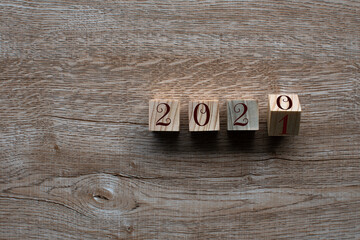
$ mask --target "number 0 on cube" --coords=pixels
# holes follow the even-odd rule
[[[220,127],[219,120],[219,104],[218,100],[214,100],[196,101],[189,101],[189,131],[219,131]]]

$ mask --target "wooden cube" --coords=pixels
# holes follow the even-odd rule
[[[259,130],[259,111],[258,104],[257,100],[227,100],[227,131],[250,131]]]
[[[301,108],[299,100],[298,95],[294,94],[270,94],[269,97],[268,125],[268,136],[283,136],[298,135],[299,131],[301,114]]]
[[[219,100],[205,100],[203,101],[197,100],[189,102],[189,131],[220,131],[219,116]]]
[[[174,100],[164,99],[165,100],[158,99],[154,99],[149,101],[149,131],[179,131],[180,115],[180,104],[178,100]]]

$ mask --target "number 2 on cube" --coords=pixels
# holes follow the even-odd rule
[[[149,101],[149,131],[179,131],[180,109],[180,104],[178,100],[162,99],[153,99]]]
[[[245,100],[239,99],[241,100],[228,100],[227,105],[228,131],[250,131],[259,130],[259,117],[258,102],[255,100]]]

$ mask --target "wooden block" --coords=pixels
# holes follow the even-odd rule
[[[258,104],[257,100],[227,100],[227,131],[250,131],[259,130],[259,113]]]
[[[219,118],[219,100],[214,100],[196,101],[189,101],[189,131],[220,131]]]
[[[180,104],[178,100],[172,100],[166,99],[162,100],[158,99],[154,99],[149,101],[149,131],[179,131],[180,115]]]
[[[299,131],[301,114],[301,108],[299,100],[298,95],[294,94],[270,94],[269,97],[268,127],[268,136],[283,136],[298,135]]]

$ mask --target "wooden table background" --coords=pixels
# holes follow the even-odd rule
[[[71,239],[345,239],[360,239],[360,108],[359,104],[360,56],[360,4],[359,0],[345,1],[170,1],[0,0],[0,239]],[[303,110],[300,136],[281,138],[268,137],[266,129],[267,93],[299,93]],[[226,132],[225,99],[258,98],[260,107],[260,130],[253,134]],[[148,100],[157,97],[181,99],[181,132],[177,134],[156,134],[148,131]],[[209,99],[219,99],[221,104],[221,132],[189,134],[187,124],[187,104],[190,99]]]

